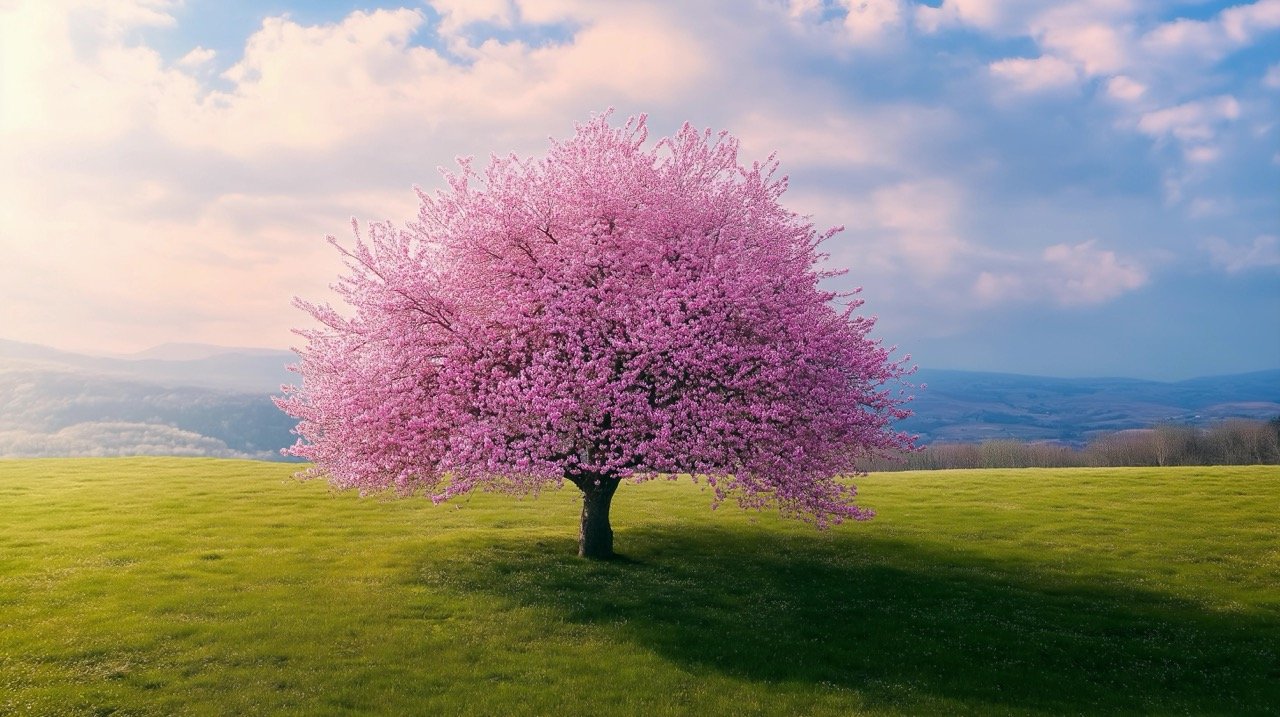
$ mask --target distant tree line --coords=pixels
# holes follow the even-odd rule
[[[885,471],[984,468],[1157,466],[1280,464],[1280,416],[1269,421],[1228,420],[1208,428],[1174,425],[1161,425],[1148,429],[1126,430],[1100,435],[1082,447],[1050,442],[1025,442],[1013,440],[996,440],[979,443],[944,443],[928,445],[917,451],[871,462],[866,469],[873,472]]]

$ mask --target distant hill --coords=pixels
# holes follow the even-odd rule
[[[31,344],[0,340],[0,456],[155,455],[195,455],[280,459],[279,450],[293,443],[293,420],[275,408],[269,397],[279,394],[281,384],[299,380],[284,367],[297,359],[291,351],[171,343],[128,357],[100,357],[66,352]],[[1265,419],[1280,415],[1280,370],[1165,383],[1121,378],[1075,379],[924,369],[911,379],[926,386],[910,406],[916,414],[900,426],[921,436],[922,442],[971,442],[1001,438],[1081,443],[1100,432],[1146,427],[1160,423],[1202,425],[1233,417]]]
[[[109,358],[70,353],[36,345],[0,340],[0,457],[148,455],[183,455],[282,459],[279,450],[295,441],[290,432],[295,422],[275,408],[269,397],[280,393],[280,385],[297,379],[283,367],[297,358],[292,352],[187,346],[185,358],[176,360],[157,358]]]
[[[902,423],[903,429],[920,434],[923,442],[971,442],[994,439],[1045,440],[1082,443],[1101,432],[1147,427],[1162,423],[1205,425],[1228,418],[1268,419],[1280,415],[1280,370],[1166,382],[1118,378],[1057,378],[994,373],[920,369],[911,380],[927,386],[910,406],[916,414]]]
[[[255,356],[277,359],[283,356],[287,358],[294,355],[289,352],[283,352],[278,350],[249,347],[232,347],[195,343],[165,343],[134,354],[119,356],[118,358],[134,360],[195,361],[230,355]]]
[[[296,380],[296,375],[285,370],[285,366],[297,360],[294,353],[280,350],[220,347],[200,344],[167,344],[127,357],[102,357],[66,352],[43,346],[0,339],[0,369],[22,365],[90,373],[101,376],[171,386],[197,386],[219,390],[258,393],[278,393],[281,385]]]

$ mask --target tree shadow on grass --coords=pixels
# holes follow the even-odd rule
[[[712,670],[753,681],[802,683],[857,691],[866,703],[910,711],[917,694],[931,695],[999,711],[1271,714],[1280,703],[1280,618],[1263,613],[1219,613],[1166,595],[1061,577],[1034,564],[1011,564],[960,551],[861,535],[763,536],[705,527],[627,530],[624,544],[642,550],[621,561],[594,564],[571,557],[572,544],[502,540],[478,543],[470,561],[429,570],[438,578],[443,568],[451,589],[494,596],[518,605],[547,608],[573,622],[596,627],[613,639],[630,640],[692,670]]]

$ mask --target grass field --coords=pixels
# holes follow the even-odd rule
[[[871,475],[859,481],[864,504],[880,510],[877,520],[821,532],[765,514],[707,510],[708,496],[687,482],[623,485],[613,506],[617,546],[627,560],[599,564],[576,559],[577,492],[571,488],[528,500],[482,495],[451,505],[359,498],[291,479],[292,466],[256,462],[144,459],[0,461],[0,715],[519,714],[1275,714],[1280,708],[1280,474],[1275,467],[970,471]]]

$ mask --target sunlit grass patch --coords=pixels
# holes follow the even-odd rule
[[[685,482],[622,486],[614,506],[620,562],[589,562],[575,558],[578,500],[573,488],[526,501],[481,494],[450,505],[359,498],[291,479],[292,465],[183,459],[0,461],[0,714],[669,714],[1172,713],[1265,714],[1280,703],[1280,480],[1273,468],[1089,469],[882,474],[860,479],[862,501],[880,512],[875,520],[820,533],[766,514],[707,509],[709,495]]]

